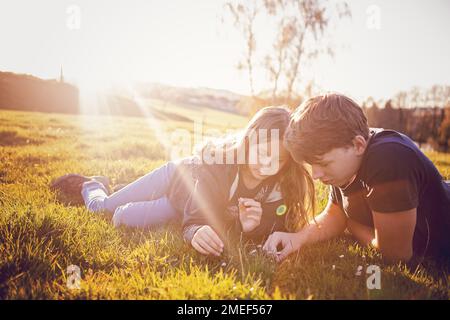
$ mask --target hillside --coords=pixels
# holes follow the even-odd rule
[[[358,245],[348,236],[306,248],[279,265],[263,253],[258,246],[237,242],[230,242],[221,258],[203,257],[182,241],[179,222],[150,230],[113,227],[110,213],[94,214],[81,207],[65,205],[49,188],[50,180],[69,172],[109,176],[113,185],[130,182],[156,168],[169,159],[158,129],[163,128],[169,133],[177,129],[184,129],[188,138],[193,126],[192,121],[183,119],[160,120],[112,116],[87,116],[52,114],[33,112],[0,111],[0,218],[0,299],[281,299],[448,299],[450,295],[448,271],[438,268],[431,262],[426,262],[427,269],[409,270],[403,265],[385,266],[376,252]],[[240,127],[247,119],[228,113],[199,108],[188,109],[167,104],[164,112],[176,115],[178,110],[183,110],[183,117],[195,119],[203,114],[207,120],[205,127],[226,130],[230,122]],[[366,268],[371,265],[378,265],[381,271],[381,289],[368,290]],[[428,153],[444,177],[450,178],[450,154]],[[70,275],[66,269],[71,265],[79,266],[81,272],[80,289],[71,289],[67,284]],[[326,188],[318,183],[319,208],[324,206],[326,199]]]

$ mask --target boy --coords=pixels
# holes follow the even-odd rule
[[[316,219],[297,233],[274,232],[266,241],[264,249],[271,253],[276,253],[279,245],[283,248],[278,254],[277,260],[281,260],[304,245],[328,239],[341,234],[347,229],[360,242],[365,245],[372,245],[380,250],[383,256],[388,262],[407,261],[425,256],[444,257],[450,256],[450,185],[445,182],[434,165],[406,135],[390,130],[369,130],[367,120],[361,108],[350,98],[337,94],[328,94],[309,99],[292,116],[290,124],[285,135],[285,144],[295,160],[300,163],[304,161],[311,165],[313,178],[319,179],[325,184],[330,185],[329,200],[325,209]]]

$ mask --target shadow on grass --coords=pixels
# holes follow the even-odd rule
[[[40,144],[43,142],[41,141],[24,136],[20,135],[15,131],[1,131],[0,134],[0,146],[19,146],[31,144]]]

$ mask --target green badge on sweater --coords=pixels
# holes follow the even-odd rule
[[[284,215],[287,211],[287,206],[283,204],[284,205],[281,205],[277,208],[276,213],[279,217],[280,216]]]

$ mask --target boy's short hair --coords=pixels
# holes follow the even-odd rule
[[[292,114],[288,129],[285,134],[285,145],[292,155],[298,161],[305,161],[309,163],[313,163],[317,161],[320,156],[336,148],[351,146],[353,138],[359,135],[363,136],[366,140],[369,138],[369,128],[367,119],[361,107],[351,99],[343,95],[335,93],[331,93],[314,97],[307,100]]]

